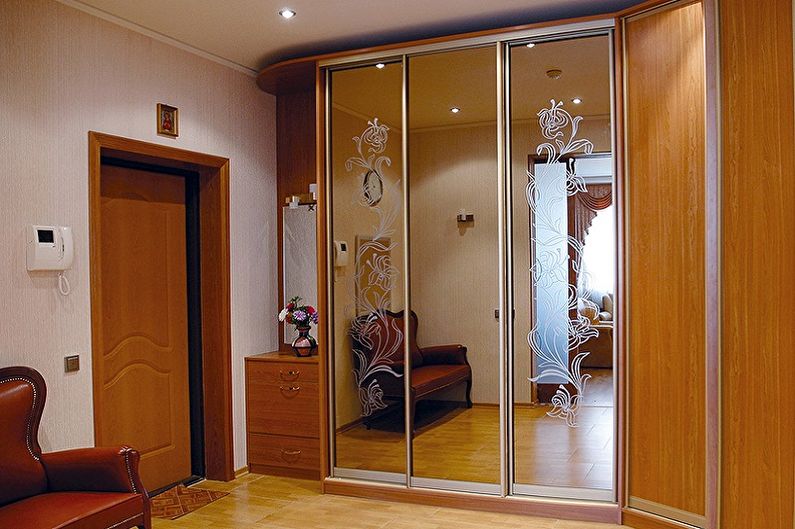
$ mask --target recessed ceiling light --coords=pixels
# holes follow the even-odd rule
[[[527,48],[531,48],[535,47],[536,44],[531,42],[532,43],[527,43],[526,46]]]
[[[582,99],[578,97],[574,97],[576,98],[572,98],[571,100],[573,104],[578,104],[582,103]]]
[[[286,19],[290,19],[294,17],[297,13],[295,11],[289,8],[284,8],[279,11],[279,15],[284,18]]]
[[[381,69],[385,68],[385,64],[383,63],[377,63],[375,66],[376,68]]]
[[[458,107],[452,107],[451,109],[450,107],[450,112],[455,114],[459,113],[461,109]]]

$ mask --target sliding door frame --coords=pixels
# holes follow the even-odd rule
[[[323,485],[326,492],[370,497],[394,498],[396,495],[413,501],[499,511],[608,522],[620,521],[621,512],[617,502],[621,458],[618,456],[622,407],[619,397],[614,408],[614,450],[612,497],[562,497],[560,488],[549,487],[550,496],[518,496],[513,481],[513,423],[512,389],[514,321],[507,317],[513,302],[511,253],[509,47],[523,41],[561,40],[603,34],[609,38],[611,50],[611,96],[615,94],[613,55],[615,19],[611,17],[592,17],[569,22],[537,24],[523,29],[318,59],[318,93],[323,92],[323,108],[318,108],[318,114],[324,116],[322,132],[325,142],[319,147],[321,196],[326,199],[322,210],[326,214],[318,220],[327,241],[332,240],[332,192],[330,138],[331,138],[331,72],[379,63],[401,63],[403,68],[401,145],[402,168],[404,258],[403,300],[408,311],[410,306],[409,241],[408,63],[415,56],[494,45],[497,58],[497,183],[499,244],[500,484],[492,486],[491,484],[412,477],[411,427],[407,410],[404,417],[406,425],[406,475],[335,467],[333,325],[330,324],[329,309],[333,307],[333,288],[327,280],[324,286],[328,303],[320,313],[326,315],[325,333],[322,333],[326,343],[328,405],[324,411],[328,426],[328,476]],[[611,97],[611,139],[616,157],[617,149],[615,118],[620,114],[615,105],[617,99]],[[323,276],[327,278],[333,275],[330,249],[327,243],[323,249]],[[404,341],[404,362],[410,361],[409,343]],[[411,381],[405,378],[405,400],[408,402]],[[409,318],[404,319],[404,332],[408,333]],[[619,176],[614,163],[615,183]]]
[[[617,342],[614,341],[612,354],[614,367],[613,394],[613,467],[611,489],[594,489],[577,487],[524,484],[516,483],[514,473],[515,460],[513,446],[514,433],[513,368],[515,331],[513,317],[506,322],[508,338],[506,345],[507,393],[507,428],[509,432],[507,440],[511,463],[508,495],[515,495],[617,503],[620,463],[619,440],[621,436],[619,417],[622,413],[622,401],[618,390],[621,373]],[[512,174],[510,146],[512,145],[510,103],[510,51],[512,47],[523,45],[531,40],[535,43],[599,36],[607,36],[609,61],[608,71],[610,95],[610,140],[611,144],[613,203],[617,205],[618,180],[624,176],[618,172],[617,153],[619,146],[616,123],[618,112],[615,95],[616,91],[615,38],[615,28],[612,24],[600,29],[588,30],[573,34],[560,36],[553,34],[544,39],[533,38],[517,39],[504,43],[504,68],[506,72],[504,94],[505,145],[507,150],[503,171],[506,191],[504,200],[506,205],[507,227],[504,235],[507,239],[506,257],[509,281],[505,285],[505,291],[510,300],[509,306],[513,307],[513,286],[512,209]],[[620,207],[615,207],[614,224],[616,231],[616,250],[615,254],[616,274],[615,283],[618,288],[622,279],[619,262],[623,240],[618,234]],[[620,322],[623,309],[617,302],[614,309],[614,322]],[[617,323],[614,332],[622,325]]]

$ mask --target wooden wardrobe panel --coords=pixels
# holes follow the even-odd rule
[[[628,275],[628,421],[628,499],[631,506],[697,524],[705,513],[705,357],[706,353],[705,260],[705,92],[704,26],[701,3],[690,3],[627,18],[624,28],[625,49]]]
[[[793,51],[792,2],[788,0],[753,2],[746,0],[720,0],[722,100],[723,265],[722,270],[722,453],[721,528],[793,529],[793,466],[795,462],[795,397],[792,392],[795,369],[795,305],[789,299],[795,287],[795,198],[793,110]]]
[[[316,173],[315,146],[315,90],[308,91],[284,94],[277,96],[277,161],[279,206],[284,205],[285,196],[309,193],[309,185],[315,182]]]
[[[283,234],[283,210],[286,196],[308,194],[310,184],[316,183],[316,95],[313,87],[303,91],[281,93],[276,97],[277,115],[277,129],[276,133],[277,147],[277,182],[276,205],[278,240],[278,298],[275,310],[279,312],[284,305]],[[290,351],[290,343],[284,343],[284,324],[279,322],[279,350]]]

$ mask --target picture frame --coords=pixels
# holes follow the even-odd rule
[[[179,109],[176,107],[161,103],[157,103],[157,134],[176,138],[179,134],[178,115]]]

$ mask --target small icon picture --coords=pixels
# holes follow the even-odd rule
[[[157,107],[157,133],[160,135],[164,135],[174,137],[178,137],[178,108],[164,104],[158,102]]]

